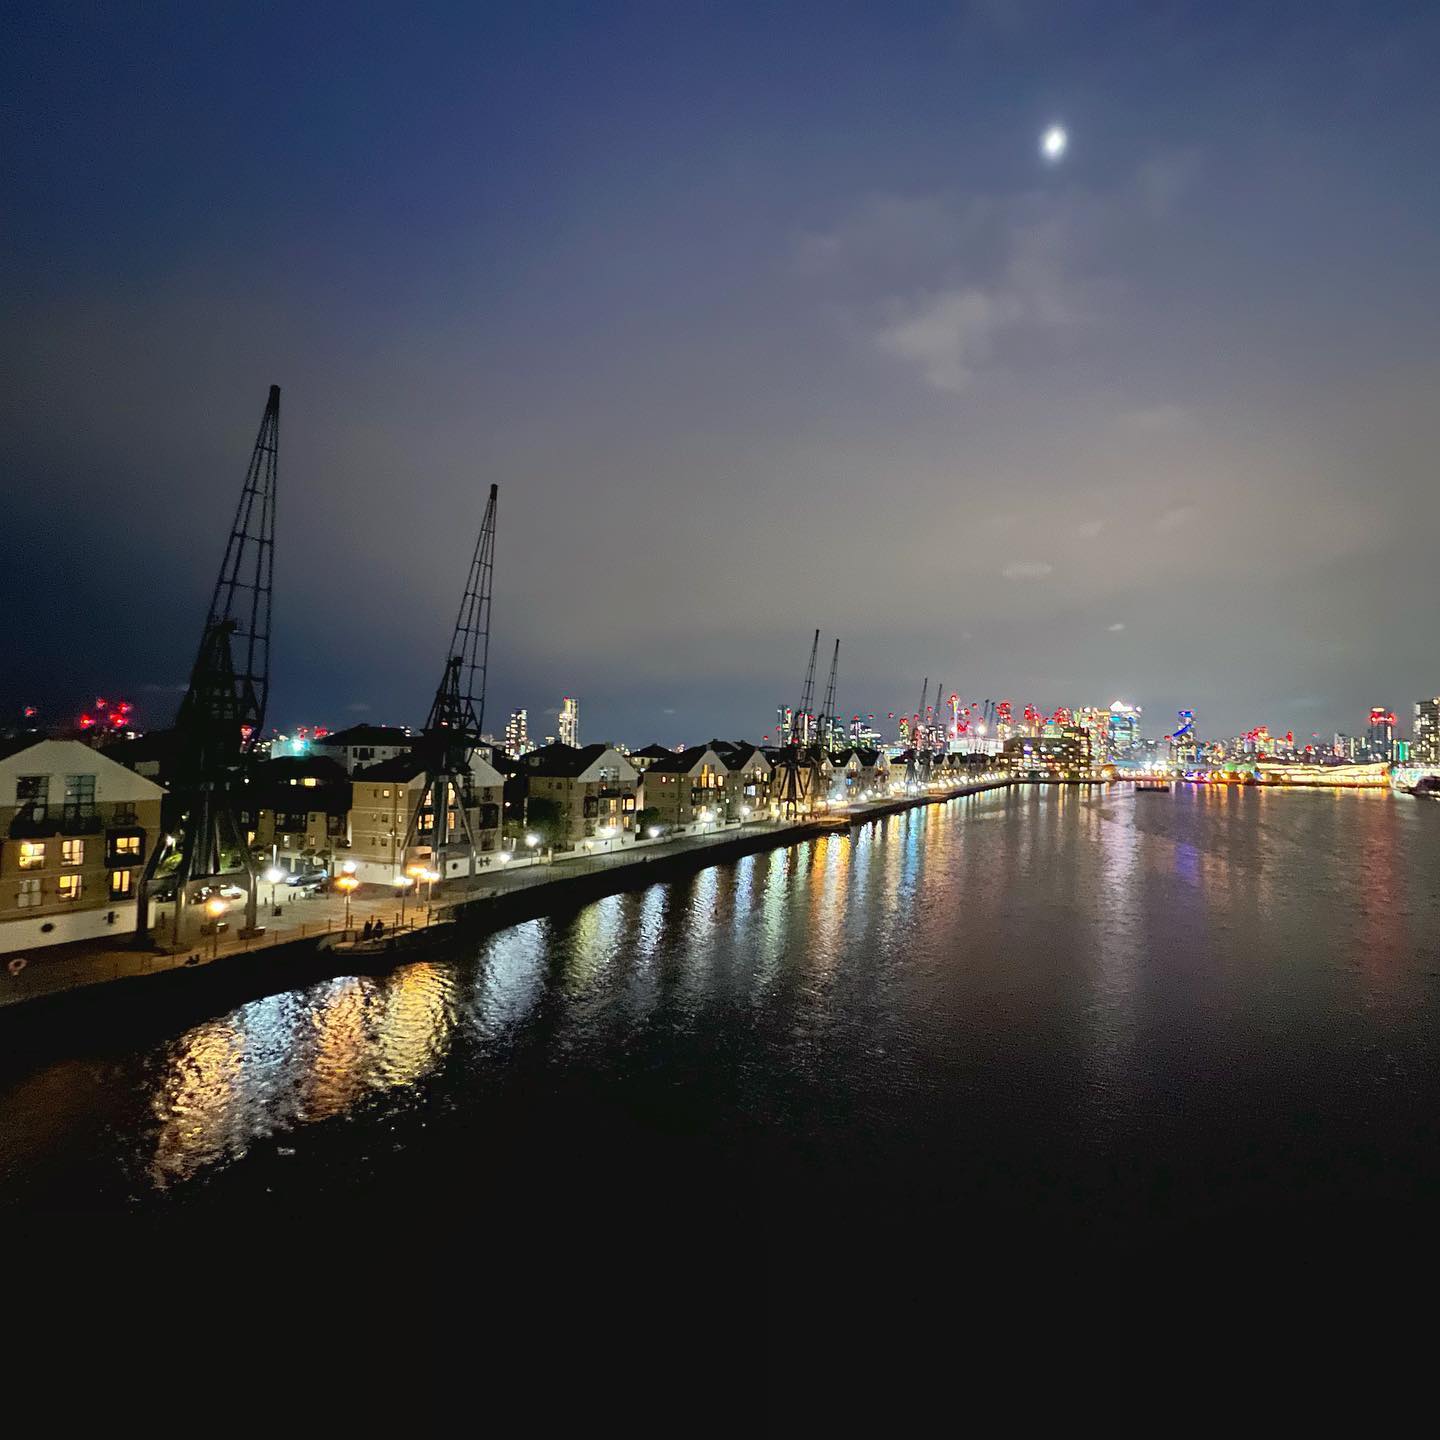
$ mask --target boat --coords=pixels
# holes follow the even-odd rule
[[[1136,793],[1145,792],[1168,792],[1171,788],[1171,783],[1168,779],[1158,778],[1138,778],[1133,782]]]

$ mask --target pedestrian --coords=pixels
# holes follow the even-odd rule
[[[372,938],[374,931],[374,924],[372,920],[367,919],[364,925],[362,933],[362,938],[367,941]]]
[[[379,939],[384,931],[384,924],[383,919],[377,918],[374,923],[374,938]]]

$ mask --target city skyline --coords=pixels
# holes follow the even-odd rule
[[[1376,703],[1407,717],[1440,668],[1424,622],[1440,601],[1426,539],[1437,513],[1428,457],[1435,451],[1431,159],[1439,133],[1425,66],[1440,20],[1397,5],[1270,10],[1235,4],[1123,20],[1091,7],[853,7],[730,8],[724,23],[618,5],[540,33],[516,10],[478,18],[459,6],[359,17],[343,37],[302,13],[279,49],[240,16],[8,14],[6,189],[15,197],[1,313],[16,345],[3,405],[9,517],[59,579],[40,605],[23,565],[0,580],[10,626],[0,705],[58,705],[99,687],[131,696],[152,728],[179,699],[264,385],[284,385],[273,721],[423,718],[487,484],[503,487],[488,728],[534,695],[583,694],[588,733],[638,737],[761,732],[777,701],[797,702],[809,625],[843,636],[842,709],[896,709],[926,673],[963,694],[1056,704],[1127,696],[1153,714],[1195,708],[1207,733],[1353,731]],[[146,624],[109,624],[120,553],[148,578]],[[397,61],[427,74],[427,104],[386,78]],[[117,64],[150,78],[119,96],[101,82]],[[315,50],[328,54],[325,85],[308,83]],[[497,76],[476,80],[476,54],[496,56]]]

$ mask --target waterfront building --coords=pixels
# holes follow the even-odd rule
[[[11,953],[65,942],[133,932],[135,922],[135,897],[146,859],[161,833],[162,787],[80,741],[25,737],[0,743],[0,953]]]
[[[759,748],[748,742],[723,741],[718,739],[711,742],[711,749],[718,755],[725,767],[724,782],[724,819],[744,822],[768,817],[772,811],[774,769]]]
[[[682,752],[658,759],[648,767],[643,778],[643,809],[656,812],[651,822],[668,829],[688,826],[701,821],[707,815],[717,820],[725,818],[727,807],[726,791],[729,766],[712,744],[692,746]]]
[[[400,727],[369,725],[356,725],[344,730],[316,737],[312,743],[315,751],[339,764],[348,776],[358,768],[385,761],[406,753],[412,748],[414,741],[408,729]]]
[[[292,872],[329,870],[337,855],[348,848],[352,781],[339,761],[323,755],[283,755],[257,764],[246,779],[238,809],[252,849],[265,853],[268,862]]]
[[[558,720],[559,740],[561,744],[574,748],[580,746],[579,702],[577,698],[563,697]]]
[[[405,849],[408,827],[425,788],[426,775],[424,759],[411,751],[360,770],[352,776],[350,802],[345,819],[346,838],[336,854],[355,866],[354,874],[363,882],[392,884],[418,863],[440,869],[434,847],[435,832],[433,806],[422,810],[413,845]],[[471,753],[465,806],[480,863],[487,865],[501,848],[502,816],[507,776],[478,751]],[[469,873],[469,855],[452,846],[443,861],[445,879]],[[447,786],[448,834],[463,836],[454,812],[461,799],[453,782]]]
[[[526,754],[521,760],[526,783],[527,803],[538,798],[556,805],[558,845],[571,848],[589,839],[622,839],[633,836],[635,816],[639,807],[640,772],[615,747],[602,743],[576,748],[562,743]]]
[[[1417,702],[1414,707],[1414,720],[1410,758],[1413,763],[1440,765],[1440,696]]]
[[[1092,771],[1092,759],[1088,732],[1078,726],[1063,727],[1060,736],[1013,736],[1005,742],[1001,757],[1001,765],[1014,779],[1050,781],[1088,779]]]
[[[528,712],[524,708],[510,712],[505,729],[503,746],[505,753],[513,759],[518,759],[530,749],[528,730]]]

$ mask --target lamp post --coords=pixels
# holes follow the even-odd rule
[[[273,865],[265,871],[264,878],[271,886],[272,891],[271,900],[273,914],[279,914],[279,910],[276,897],[276,888],[280,880],[284,878],[285,872],[279,867]]]
[[[531,862],[534,863],[535,857],[535,847],[539,844],[540,836],[534,832],[528,832],[524,838],[524,842],[531,855]]]
[[[360,883],[353,873],[345,872],[335,878],[335,884],[343,891],[345,898],[345,909],[344,929],[347,934],[350,927],[351,903],[351,895]]]
[[[403,929],[405,921],[405,913],[406,901],[409,891],[415,883],[414,877],[407,874],[397,878],[395,882],[400,892],[401,903],[400,920],[400,925]]]
[[[206,910],[211,919],[212,945],[212,960],[218,955],[218,939],[220,927],[220,919],[226,912],[228,907],[225,901],[218,897],[211,897],[206,903]]]

